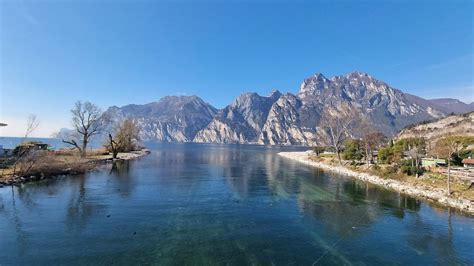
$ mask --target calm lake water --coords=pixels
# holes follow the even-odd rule
[[[101,264],[224,265],[254,264],[259,265],[329,265],[373,265],[402,264],[421,265],[474,264],[474,219],[444,208],[440,208],[352,179],[331,174],[279,157],[276,153],[282,149],[243,145],[168,144],[151,146],[153,153],[137,161],[124,162],[81,176],[59,178],[13,187],[0,188],[0,265],[21,264],[49,265],[58,264]]]

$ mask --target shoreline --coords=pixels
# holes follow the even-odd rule
[[[149,154],[151,152],[147,149],[143,149],[141,150],[128,152],[126,153],[119,153],[116,159],[112,159],[112,155],[103,155],[95,156],[92,158],[83,158],[84,161],[80,162],[80,163],[84,168],[80,170],[71,167],[71,164],[65,163],[59,167],[50,171],[52,172],[46,175],[43,173],[36,173],[31,175],[23,176],[6,176],[0,179],[0,187],[7,186],[16,185],[27,182],[47,179],[65,175],[74,175],[83,174],[92,171],[96,170],[103,165],[109,163],[123,160],[125,161],[137,159]]]
[[[310,160],[306,152],[279,152],[278,155],[307,165],[358,179],[372,184],[381,186],[387,189],[393,190],[413,197],[428,200],[442,205],[446,207],[452,207],[464,212],[474,215],[474,202],[468,199],[448,197],[444,189],[434,188],[418,185],[419,186],[406,185],[399,181],[391,179],[386,179],[370,174],[351,170],[342,166],[333,166],[323,163]]]

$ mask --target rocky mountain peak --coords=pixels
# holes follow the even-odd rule
[[[309,94],[318,90],[322,90],[326,88],[327,88],[327,84],[331,81],[325,77],[322,73],[317,72],[312,76],[305,79],[304,80],[300,86],[300,90],[299,93],[304,94]]]
[[[240,107],[252,104],[252,102],[257,101],[261,96],[254,92],[248,92],[240,95],[235,99],[231,105],[231,106],[236,107]]]
[[[311,77],[319,81],[326,81],[327,79],[322,73],[318,72],[317,72]]]
[[[258,95],[257,93],[245,93],[238,96],[234,102],[223,109],[219,113],[206,127],[197,133],[194,141],[199,142],[228,143],[256,143],[258,140],[259,133],[267,119],[268,113],[274,103],[281,95],[279,91],[274,91],[267,97]]]
[[[277,100],[282,94],[279,90],[275,89],[274,88],[268,96],[269,98]]]
[[[142,138],[168,142],[179,141],[179,142],[190,141],[194,138],[196,132],[208,124],[217,113],[217,109],[196,96],[166,96],[157,101],[142,105],[128,105],[121,107],[111,107],[104,113],[113,121],[119,121],[125,118],[133,118],[137,120],[142,129]]]
[[[352,72],[346,75],[346,77],[351,78],[368,78],[372,79],[374,78],[367,73],[358,71],[353,71],[355,72]]]
[[[186,95],[172,95],[170,96],[165,96],[161,98],[156,102],[154,103],[164,103],[183,104],[189,102],[194,102],[192,101],[201,102],[205,103],[204,102],[202,99],[197,96],[193,95],[190,96]]]
[[[384,82],[379,80],[368,74],[363,72],[356,71],[345,75],[334,76],[330,79],[322,78],[316,80],[313,76],[304,80],[298,93],[299,97],[304,100],[309,99],[312,101],[316,99],[323,101],[326,99],[331,99],[335,101],[339,99],[346,100],[357,100],[362,97],[371,97],[377,94],[381,96],[388,97],[396,96],[401,98],[401,92],[391,87]]]
[[[230,104],[219,111],[196,96],[167,96],[158,101],[143,105],[131,105],[109,108],[107,112],[118,119],[128,117],[137,118],[143,129],[143,138],[162,141],[232,143],[291,144],[311,145],[318,144],[324,137],[318,129],[321,117],[325,110],[334,110],[334,116],[338,113],[356,112],[361,114],[361,118],[369,122],[378,130],[390,136],[411,123],[444,116],[448,113],[474,109],[473,104],[469,105],[453,99],[426,100],[400,91],[364,72],[355,71],[347,74],[326,78],[322,73],[317,73],[303,80],[299,91],[296,95],[289,93],[283,94],[275,89],[267,96],[262,96],[254,92],[244,93],[239,96]]]
[[[355,86],[375,87],[390,87],[388,84],[374,77],[367,73],[358,71],[354,71],[345,75],[335,76],[331,78],[332,83],[333,82],[340,83],[344,83]]]

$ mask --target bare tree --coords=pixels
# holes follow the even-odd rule
[[[36,115],[32,114],[30,114],[27,119],[25,135],[24,134],[24,139],[23,141],[27,139],[34,130],[39,126],[39,122],[37,119]]]
[[[362,145],[364,148],[365,157],[366,161],[366,167],[368,168],[370,164],[370,161],[372,158],[373,151],[375,150],[385,143],[386,143],[387,139],[385,135],[383,133],[373,130],[365,130],[365,133],[363,133],[361,141]],[[366,127],[369,128],[371,127]]]
[[[25,142],[30,135],[34,132],[39,125],[39,122],[36,115],[31,114],[27,117],[26,124],[25,133],[23,138],[20,144],[15,149],[13,160],[13,173],[16,174],[18,165],[23,165],[27,162],[29,166],[26,168],[30,169],[36,162],[34,154],[36,151],[28,146]],[[20,166],[20,174],[28,171],[23,171]]]
[[[451,191],[450,183],[451,177],[450,173],[451,167],[451,160],[452,156],[458,153],[462,149],[470,145],[474,144],[474,137],[454,135],[448,134],[436,142],[434,149],[434,153],[439,156],[447,159],[448,166],[447,171],[447,194],[450,195]]]
[[[34,148],[31,148],[26,150],[20,158],[15,162],[14,173],[23,176],[32,174],[32,170],[40,165],[48,165],[48,163],[51,163],[51,160],[47,160],[48,156],[47,152],[43,150],[39,150]]]
[[[353,130],[355,126],[355,123],[358,117],[356,114],[340,113],[336,115],[332,115],[329,111],[325,111],[321,117],[320,123],[320,127],[324,132],[327,137],[328,143],[335,151],[338,159],[339,164],[342,165],[341,154],[344,142],[348,138],[354,133]]]
[[[417,146],[414,146],[406,152],[411,159],[412,163],[412,167],[414,167],[416,172],[415,174],[417,179],[419,177],[420,163],[422,156],[421,151],[421,147]]]
[[[100,133],[104,125],[104,119],[102,115],[102,111],[94,104],[87,101],[85,102],[77,101],[71,111],[72,115],[72,124],[75,130],[74,133],[65,135],[61,134],[57,137],[60,137],[64,143],[71,145],[79,150],[81,157],[85,157],[87,147],[92,137]]]
[[[108,142],[105,146],[108,150],[112,152],[114,160],[119,152],[128,152],[138,148],[140,140],[139,135],[140,129],[137,122],[132,119],[126,119],[119,123],[116,127],[114,134],[110,133],[108,135],[109,138]]]

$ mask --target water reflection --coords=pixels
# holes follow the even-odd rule
[[[58,178],[11,188],[0,188],[0,231],[5,232],[0,239],[0,257],[6,257],[5,264],[32,263],[48,264],[52,263],[105,264],[157,263],[180,264],[311,264],[315,262],[322,264],[446,264],[451,263],[470,264],[474,262],[470,252],[474,247],[474,230],[471,219],[443,209],[436,209],[418,200],[352,179],[331,174],[290,161],[276,155],[276,150],[262,147],[213,145],[162,145],[146,158],[135,161],[118,161],[101,170],[81,176]]]
[[[99,201],[94,199],[93,192],[90,192],[86,184],[86,176],[80,176],[72,179],[71,185],[73,189],[70,194],[70,198],[67,205],[66,215],[65,220],[68,230],[76,233],[80,233],[87,225],[93,217],[99,214],[103,214],[106,208],[106,206]]]
[[[128,177],[128,176],[130,169],[130,161],[121,160],[119,161],[114,161],[112,164],[111,169],[109,173],[110,175],[114,175],[121,178]]]
[[[134,188],[134,182],[130,176],[130,169],[133,162],[121,160],[119,161],[114,161],[111,166],[109,174],[108,182],[107,187],[111,187],[117,191],[121,196],[126,197],[130,196]]]
[[[23,224],[21,220],[21,217],[18,210],[16,201],[15,191],[14,187],[11,187],[12,199],[11,203],[12,205],[12,209],[11,207],[12,213],[14,226],[17,238],[19,252],[20,256],[24,256],[26,251],[28,247],[28,242],[27,235],[23,228]]]

